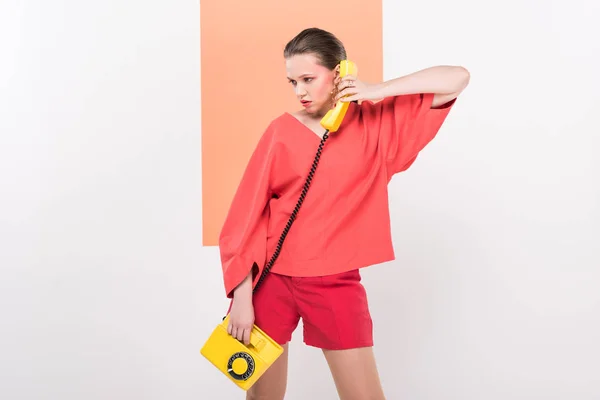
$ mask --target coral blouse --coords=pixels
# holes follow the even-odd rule
[[[271,271],[288,276],[320,276],[339,273],[392,260],[395,256],[392,244],[387,187],[392,176],[410,167],[422,149],[434,138],[455,102],[454,100],[441,107],[432,108],[433,93],[390,97],[378,102],[351,103],[345,118],[337,132],[331,134],[326,142],[312,182],[302,206],[282,246],[282,250]],[[233,290],[254,269],[253,287],[275,249],[280,236],[298,200],[321,139],[311,130],[289,113],[284,113],[272,121],[264,132],[251,156],[231,204],[219,237],[219,243],[226,296],[232,298]]]

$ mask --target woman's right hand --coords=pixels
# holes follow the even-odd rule
[[[254,309],[252,299],[252,294],[251,279],[248,284],[245,280],[241,285],[234,290],[233,300],[229,315],[228,333],[240,341],[247,345],[250,343],[250,333],[253,327],[254,321]]]

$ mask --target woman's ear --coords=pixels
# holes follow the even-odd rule
[[[341,80],[340,75],[340,66],[339,64],[334,68],[333,73],[333,81],[334,85],[338,85]]]

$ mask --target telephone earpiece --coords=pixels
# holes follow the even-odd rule
[[[336,105],[333,109],[328,111],[326,115],[322,119],[320,123],[328,132],[336,132],[339,128],[349,106],[349,102],[338,101]],[[348,75],[357,75],[357,66],[351,61],[343,59],[339,65],[339,69],[340,79]]]

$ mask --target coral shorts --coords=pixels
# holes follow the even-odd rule
[[[281,275],[271,272],[254,295],[253,301],[255,316],[255,324],[281,345],[289,343],[301,317],[303,324],[303,338],[305,344],[322,349],[337,350],[373,346],[372,320],[370,315],[366,292],[358,269],[333,275],[314,277],[293,277]]]

